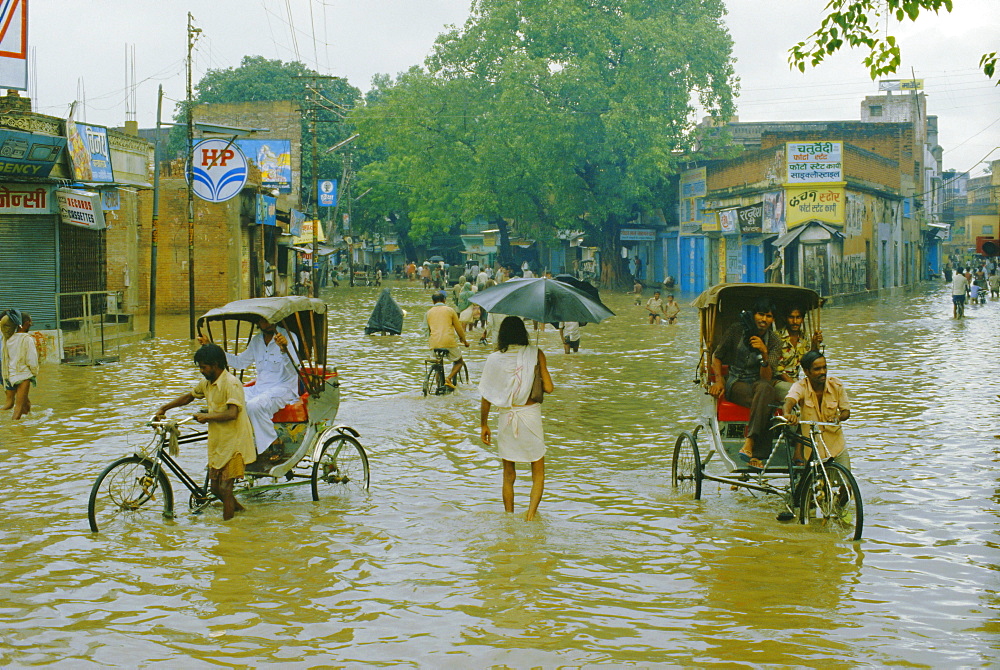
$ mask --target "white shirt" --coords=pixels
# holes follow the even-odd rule
[[[11,384],[16,384],[37,376],[39,364],[37,350],[34,338],[28,333],[15,333],[3,343],[3,349],[4,379]]]
[[[252,337],[246,349],[239,354],[226,353],[228,365],[236,369],[245,369],[253,364],[256,370],[256,380],[255,385],[259,390],[265,387],[284,388],[298,396],[298,380],[297,365],[299,360],[295,347],[299,339],[285,329],[278,327],[276,333],[284,336],[289,341],[288,354],[283,353],[273,337],[269,344],[265,344],[262,332],[258,332]],[[295,362],[289,359],[289,354]]]
[[[476,283],[479,285],[485,284],[489,278],[485,270],[483,270],[478,273],[476,280]]]
[[[952,286],[952,295],[959,295],[964,296],[968,287],[968,282],[964,274],[956,273],[953,279]]]
[[[580,327],[578,322],[564,322],[560,324],[560,328],[562,329],[564,338],[572,342],[580,340]]]

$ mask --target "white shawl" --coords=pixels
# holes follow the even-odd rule
[[[535,365],[538,359],[538,347],[531,345],[511,345],[506,352],[495,351],[488,356],[484,365],[478,390],[481,396],[495,406],[503,408],[526,404],[533,384]]]

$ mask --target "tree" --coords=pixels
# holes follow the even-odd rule
[[[301,173],[303,195],[310,193],[316,176],[341,175],[341,156],[333,154],[326,154],[324,150],[349,136],[350,128],[343,120],[361,97],[360,91],[343,79],[313,78],[319,75],[301,63],[267,59],[261,56],[244,56],[239,67],[208,70],[195,87],[194,104],[290,100],[300,102],[304,110],[302,126],[302,160]],[[183,124],[172,128],[168,150],[174,155],[184,156],[185,152],[186,130]],[[311,146],[313,135],[309,114],[314,114],[318,149],[317,174],[312,175]],[[177,107],[174,120],[180,125],[186,121],[187,105],[182,102]]]
[[[789,64],[804,72],[807,66],[815,67],[844,46],[867,49],[869,54],[862,60],[868,68],[872,79],[896,72],[901,62],[900,49],[895,37],[888,30],[888,22],[894,18],[900,22],[906,19],[914,21],[921,15],[932,11],[936,14],[943,9],[947,12],[952,12],[953,0],[830,0],[826,7],[827,13],[818,29],[806,40],[795,45],[789,52]],[[995,74],[997,62],[997,52],[983,54],[979,64],[986,76],[992,78]]]
[[[693,0],[477,0],[464,27],[440,35],[425,68],[413,68],[352,116],[366,143],[385,148],[387,158],[369,166],[369,174],[401,185],[397,191],[406,204],[414,230],[441,228],[477,216],[514,222],[519,232],[543,233],[558,228],[586,229],[604,251],[603,281],[612,285],[620,283],[623,267],[618,251],[620,227],[642,211],[666,203],[668,178],[682,159],[691,160],[697,112],[728,118],[732,111],[733,76],[730,37],[722,21],[722,2]]]

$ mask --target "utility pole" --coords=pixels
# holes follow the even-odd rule
[[[187,184],[188,230],[188,268],[189,290],[189,339],[195,339],[195,282],[194,259],[194,203],[193,180],[193,148],[194,130],[192,92],[192,54],[197,35],[202,31],[194,27],[192,14],[188,12],[187,39],[186,80],[187,132],[187,149],[188,157],[186,169]]]
[[[157,273],[158,233],[159,203],[160,169],[159,140],[160,135],[163,91],[162,84],[158,90],[156,135],[154,141],[154,182],[151,227],[149,310],[149,329],[151,338],[155,338],[156,304]]]

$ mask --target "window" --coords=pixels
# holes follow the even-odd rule
[[[992,235],[993,233],[993,225],[984,225],[982,228],[982,235]]]
[[[871,117],[881,117],[883,114],[883,107],[880,105],[869,105],[869,112]]]

